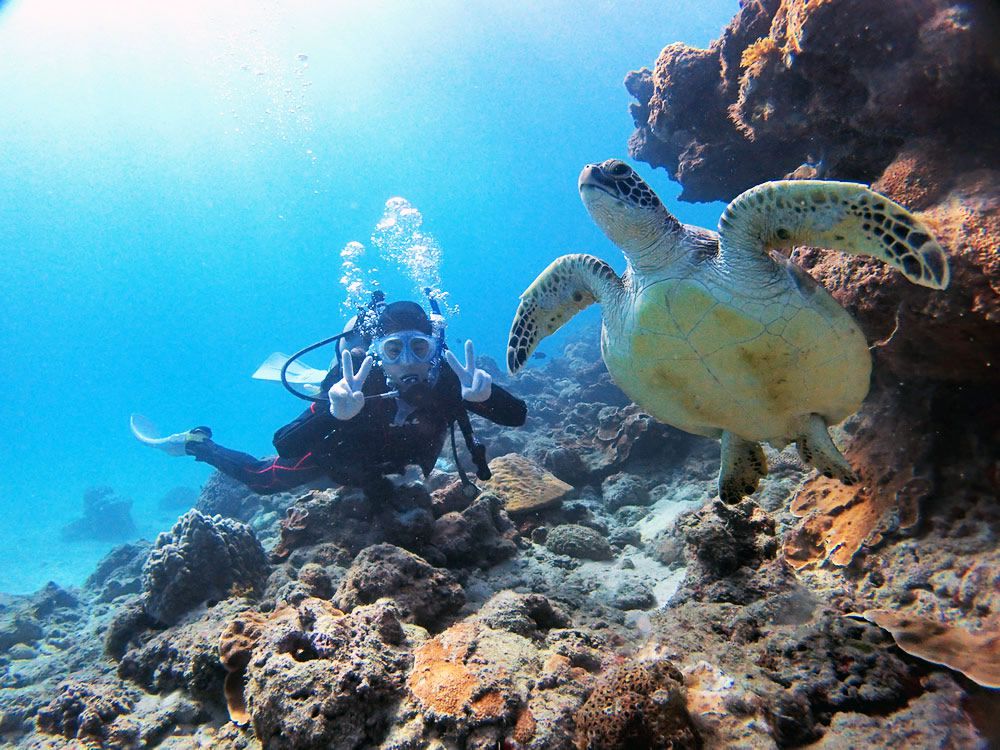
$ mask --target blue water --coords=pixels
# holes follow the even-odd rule
[[[632,126],[623,79],[627,71],[652,64],[663,44],[674,40],[705,46],[734,15],[737,0],[599,2],[595,0],[382,2],[142,3],[15,0],[0,5],[0,245],[3,249],[0,388],[3,470],[0,474],[0,591],[27,592],[52,579],[67,585],[80,582],[111,543],[63,543],[57,530],[80,512],[84,489],[102,483],[131,498],[140,532],[150,538],[175,519],[157,508],[157,500],[175,485],[200,486],[210,469],[187,458],[172,458],[134,443],[127,426],[129,412],[142,411],[169,432],[209,423],[221,443],[259,454],[268,453],[272,431],[298,413],[301,406],[277,386],[248,377],[268,353],[293,350],[341,329],[340,249],[352,239],[366,244],[388,198],[401,195],[416,205],[443,252],[442,280],[461,312],[448,327],[453,339],[471,337],[479,350],[500,360],[518,295],[556,255],[592,251],[622,270],[622,257],[589,220],[575,189],[578,172],[586,162],[624,156]],[[664,172],[637,167],[683,221],[714,227],[722,206],[675,204],[676,189]],[[387,273],[381,281],[393,297],[408,293],[408,283]]]

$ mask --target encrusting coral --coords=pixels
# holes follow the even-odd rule
[[[975,632],[928,618],[886,610],[868,610],[859,616],[888,631],[898,647],[907,653],[929,662],[943,665],[960,672],[978,684],[990,688],[1000,688],[1000,621],[991,622],[992,627],[988,631]]]
[[[683,675],[670,662],[660,659],[633,662],[614,667],[602,675],[585,703],[576,713],[576,746],[578,750],[612,750],[616,748],[632,748],[639,750],[670,748],[677,750],[700,747],[700,741],[688,715]]]
[[[537,511],[559,503],[572,487],[532,461],[517,454],[509,454],[492,459],[489,464],[493,477],[484,484],[503,499],[505,510],[511,514],[527,513]]]

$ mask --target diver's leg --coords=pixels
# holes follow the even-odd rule
[[[223,447],[209,439],[196,442],[189,442],[186,447],[186,452],[195,457],[197,461],[205,462],[214,467],[224,474],[244,484],[252,490],[260,494],[271,494],[290,490],[319,478],[325,474],[325,470],[319,466],[312,453],[300,457],[284,458],[276,456],[263,459],[256,458],[248,454]]]

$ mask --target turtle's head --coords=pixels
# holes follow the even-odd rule
[[[645,266],[661,267],[665,259],[664,255],[682,235],[682,225],[663,205],[659,198],[639,175],[622,160],[610,159],[598,164],[590,164],[584,167],[580,175],[578,185],[583,202],[595,222],[612,241],[621,248],[632,264],[638,268]]]

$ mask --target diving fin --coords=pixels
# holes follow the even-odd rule
[[[163,437],[159,437],[159,432],[153,423],[147,418],[134,412],[130,417],[130,427],[135,438],[145,445],[159,449],[173,456],[185,455],[188,442],[201,442],[211,437],[211,430],[206,427],[198,427],[186,432],[177,433]]]
[[[310,384],[316,384],[321,383],[328,372],[309,367],[296,361],[290,364],[286,372],[286,378],[289,383]],[[290,356],[280,352],[275,352],[266,359],[251,376],[256,379],[276,381],[280,382],[282,369]]]

